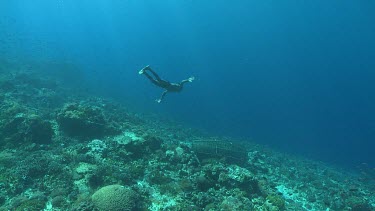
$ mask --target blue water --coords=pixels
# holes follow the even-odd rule
[[[67,61],[79,65],[85,73],[85,85],[99,95],[113,97],[144,113],[155,113],[177,119],[193,127],[204,129],[216,134],[250,138],[254,141],[289,152],[335,164],[352,167],[365,162],[375,167],[375,84],[375,1],[247,1],[243,0],[233,1],[216,0],[212,1],[173,0],[153,1],[102,1],[98,0],[74,1],[27,1],[15,0],[0,2],[0,53],[4,57],[16,60]],[[137,73],[139,69],[148,64],[164,78],[176,82],[193,75],[197,79],[191,84],[187,84],[181,94],[168,94],[164,102],[160,104],[153,102],[163,92]]]

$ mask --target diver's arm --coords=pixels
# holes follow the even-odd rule
[[[183,85],[184,83],[191,82],[195,79],[195,77],[191,77],[187,79],[181,81],[180,84]]]
[[[161,99],[156,100],[156,102],[160,103],[163,99],[167,93],[168,91],[169,90],[165,90],[162,94],[160,98]]]

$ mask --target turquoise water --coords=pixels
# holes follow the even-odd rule
[[[113,210],[230,210],[271,211],[294,210],[320,211],[325,210],[370,211],[375,209],[375,166],[374,145],[375,96],[374,92],[375,72],[375,46],[374,3],[370,1],[282,1],[172,1],[116,1],[39,1],[3,0],[0,7],[0,210],[88,211]],[[145,76],[155,76],[151,70],[172,84],[162,81],[166,88],[178,90],[182,87],[175,84],[189,78],[180,93],[168,93],[160,103],[156,102],[164,90],[149,81]]]
[[[361,163],[368,163],[374,167],[374,111],[375,99],[374,88],[375,46],[374,3],[370,1],[316,1],[312,2],[238,1],[233,2],[223,1],[79,1],[2,1],[0,5],[0,51],[4,58],[16,60],[66,62],[79,66],[83,72],[80,78],[91,91],[100,95],[113,97],[129,104],[140,111],[148,113],[156,113],[180,120],[190,126],[210,131],[217,134],[241,137],[250,137],[257,142],[297,154],[339,165],[353,167]],[[164,78],[176,82],[191,76],[197,77],[193,84],[187,84],[183,92],[168,95],[162,105],[154,102],[162,91],[137,74],[138,70],[149,64]],[[67,76],[65,81],[74,81],[73,76]]]

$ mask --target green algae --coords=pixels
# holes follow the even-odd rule
[[[17,211],[30,211],[43,210],[46,202],[38,199],[31,199],[23,202],[14,210]]]
[[[278,208],[278,210],[285,210],[285,201],[281,196],[277,195],[268,195],[270,196],[266,196],[268,197],[266,198],[268,202],[272,204],[274,206]]]

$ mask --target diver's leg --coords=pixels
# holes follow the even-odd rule
[[[146,66],[139,71],[139,74],[143,74],[146,70],[150,70],[151,69],[149,65]]]
[[[161,79],[158,74],[154,71],[148,66],[147,65],[147,70],[149,70],[154,76],[157,80],[161,80]]]
[[[142,74],[143,74],[154,84],[158,86],[160,86],[160,84],[158,80],[156,80],[150,76],[147,72],[143,72]]]

